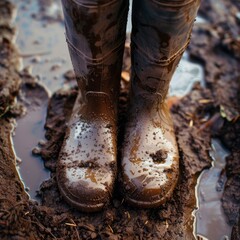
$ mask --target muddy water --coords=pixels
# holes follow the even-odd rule
[[[226,163],[226,158],[229,154],[228,152],[221,144],[217,139],[212,139],[212,151],[209,153],[213,160],[212,167],[208,170],[203,171],[198,180],[198,184],[196,188],[196,193],[198,197],[198,209],[195,214],[196,218],[196,234],[204,239],[215,240],[219,240],[230,239],[232,227],[227,224],[225,216],[222,208],[221,201],[221,197],[223,193],[226,178],[224,170]]]
[[[20,161],[18,167],[25,186],[25,188],[28,193],[33,199],[37,199],[36,192],[39,188],[41,182],[49,178],[50,174],[48,170],[44,167],[42,160],[33,156],[32,149],[36,147],[40,139],[44,140],[44,127],[46,111],[47,107],[46,101],[44,105],[30,110],[27,115],[17,121],[17,127],[13,139],[15,151],[17,157]]]

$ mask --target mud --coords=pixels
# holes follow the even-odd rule
[[[185,160],[184,162],[186,166],[181,165],[181,178],[172,198],[169,202],[159,209],[155,210],[139,210],[133,209],[124,204],[124,197],[119,195],[117,190],[121,187],[116,185],[116,190],[113,196],[113,200],[110,206],[101,213],[91,215],[79,213],[75,222],[87,222],[92,223],[99,236],[105,237],[125,239],[133,237],[133,232],[141,238],[155,238],[157,239],[175,237],[180,235],[184,239],[193,239],[192,231],[193,219],[191,213],[195,206],[194,187],[196,183],[197,175],[203,168],[210,166],[211,160],[206,151],[210,149],[210,145],[200,147],[206,140],[205,134],[197,138],[192,136],[189,131],[197,133],[197,127],[190,130],[188,125],[189,121],[183,112],[184,117],[178,116],[181,119],[175,120],[178,122],[185,122],[185,127],[181,126],[177,131],[179,137],[183,141],[179,141],[180,150],[184,155]],[[48,113],[48,117],[46,123],[46,135],[49,140],[46,145],[42,148],[41,153],[47,167],[51,169],[52,173],[50,180],[42,184],[40,193],[42,200],[42,204],[50,208],[57,209],[60,211],[69,211],[75,216],[76,212],[63,201],[57,189],[55,173],[56,165],[56,161],[64,134],[66,121],[71,111],[76,95],[76,90],[69,91],[60,91],[53,96],[49,104]],[[188,98],[183,102],[183,107],[187,100],[192,102],[193,107],[199,99],[207,98],[207,93],[198,94],[198,91],[194,90],[195,95],[192,100]],[[192,141],[194,148],[184,143]],[[131,226],[129,230],[125,230],[126,226]],[[124,118],[122,111],[120,117]],[[199,149],[197,155],[195,149]],[[183,109],[182,105],[177,108]],[[89,233],[85,232],[87,238]],[[84,234],[80,236],[84,238]],[[181,211],[178,207],[181,206]],[[156,222],[158,223],[156,229]],[[106,233],[101,234],[102,231]]]
[[[240,174],[240,154],[239,150],[240,144],[240,119],[239,78],[240,74],[239,65],[239,24],[236,16],[240,10],[240,6],[234,1],[225,1],[203,0],[200,13],[207,21],[195,26],[192,36],[192,41],[189,48],[189,56],[204,65],[206,89],[195,83],[191,92],[185,97],[168,102],[172,107],[172,113],[180,154],[180,178],[172,198],[165,204],[159,208],[151,210],[134,209],[126,204],[122,195],[117,190],[121,187],[117,182],[111,203],[102,212],[91,214],[86,214],[78,212],[65,203],[59,193],[56,182],[56,162],[63,139],[67,122],[77,95],[77,89],[69,87],[55,92],[49,101],[45,126],[46,132],[46,139],[36,153],[41,155],[47,168],[51,171],[50,179],[42,183],[39,193],[41,200],[40,204],[30,200],[18,175],[11,137],[16,117],[24,113],[23,109],[31,112],[30,106],[42,106],[42,100],[47,92],[38,90],[41,94],[31,105],[24,104],[28,91],[26,87],[40,86],[37,81],[32,79],[31,74],[17,71],[20,59],[11,40],[7,40],[10,47],[5,46],[3,51],[8,52],[0,58],[0,64],[7,71],[16,74],[17,78],[11,78],[8,82],[8,89],[17,88],[7,94],[13,107],[6,109],[6,103],[1,105],[4,113],[0,118],[0,176],[1,180],[0,191],[0,239],[194,239],[194,218],[192,214],[196,207],[195,188],[198,177],[203,170],[210,167],[212,160],[209,154],[211,150],[211,137],[218,137],[227,148],[230,154],[226,159],[226,182],[222,199],[222,205],[229,223],[234,226],[231,239],[239,239]],[[127,92],[129,87],[129,81],[125,74],[129,72],[129,55],[126,51],[124,61],[123,78],[121,84],[119,123],[119,150],[121,147],[122,137],[121,133],[126,117]],[[18,104],[14,104],[14,97],[18,95]],[[9,4],[2,4],[0,9],[5,8]],[[232,14],[223,14],[227,11]],[[13,71],[10,65],[15,66]],[[161,155],[155,153],[157,158]],[[1,85],[6,86],[6,81]],[[0,78],[1,83],[4,78]],[[23,98],[19,92],[23,93]]]
[[[151,153],[150,156],[152,158],[154,162],[159,163],[164,163],[167,157],[167,152],[166,152],[159,150],[155,153]]]
[[[0,232],[1,238],[8,230],[5,229],[9,222],[13,221],[15,217],[14,213],[18,213],[21,208],[28,202],[28,197],[24,190],[23,183],[20,181],[18,173],[16,169],[16,158],[14,152],[12,141],[12,133],[14,129],[15,121],[14,117],[22,113],[21,107],[16,104],[16,97],[19,92],[21,81],[18,71],[20,64],[20,60],[18,51],[13,42],[16,32],[13,26],[11,25],[14,18],[16,7],[7,1],[1,1],[0,6],[0,62],[0,164],[0,177],[1,181],[0,190]]]

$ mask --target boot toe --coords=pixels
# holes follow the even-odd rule
[[[57,176],[59,189],[62,195],[67,202],[72,206],[82,211],[87,212],[92,212],[101,210],[109,201],[112,185],[111,187],[112,179],[114,178],[113,174],[102,167],[94,168],[96,169],[86,168],[80,168],[66,167],[59,170]]]
[[[145,208],[149,208],[158,207],[162,204],[166,202],[172,195],[172,193],[176,185],[178,178],[178,169],[174,170],[174,166],[168,169],[159,169],[148,167],[149,168],[144,167],[143,170],[148,169],[145,173],[135,175],[133,171],[130,172],[126,171],[123,177],[123,182],[126,200],[130,204],[139,207]]]
[[[174,137],[166,137],[167,132],[159,131],[155,134],[149,134],[149,130],[147,131],[149,136],[154,136],[154,139],[147,137],[144,131],[137,130],[128,136],[130,140],[125,146],[123,150],[122,168],[124,192],[128,203],[139,207],[148,208],[157,207],[164,203],[168,199],[170,198],[177,183],[179,171],[179,158],[177,146]],[[143,136],[139,135],[143,132]]]
[[[109,202],[113,188],[116,172],[116,163],[115,130],[107,128],[102,122],[93,122],[90,124],[77,119],[76,123],[70,124],[66,133],[65,140],[59,156],[57,168],[57,180],[59,189],[64,199],[72,206],[84,212],[93,212],[101,210]]]

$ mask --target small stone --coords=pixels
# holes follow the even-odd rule
[[[46,145],[46,141],[42,139],[42,141],[41,139],[38,143],[39,146],[45,146]]]
[[[35,147],[34,149],[33,147],[32,154],[37,155],[39,155],[41,153],[41,149],[39,147]]]
[[[53,71],[57,70],[57,69],[61,68],[62,65],[60,64],[56,64],[52,66],[50,70]]]
[[[64,75],[63,75],[66,80],[69,81],[75,80],[75,74],[73,70],[70,70],[66,72],[65,71]]]
[[[92,240],[93,239],[97,238],[97,233],[96,232],[92,232],[91,235]]]
[[[23,161],[19,158],[17,158],[16,161],[17,165],[21,164],[22,162]]]
[[[23,70],[23,72],[25,72],[27,74],[32,75],[32,65],[30,65],[26,66]]]
[[[30,61],[33,63],[40,63],[41,61],[41,57],[40,56],[36,56]]]

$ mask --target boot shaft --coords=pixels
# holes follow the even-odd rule
[[[173,0],[169,1],[159,0],[141,0],[133,2],[133,27],[131,41],[132,39],[132,91],[134,95],[142,96],[144,98],[149,98],[153,100],[157,98],[160,102],[164,101],[168,91],[169,83],[176,68],[185,50],[189,43],[193,24],[200,4],[200,0]]]
[[[128,10],[128,0],[114,0],[110,1],[104,0],[100,1],[94,0],[62,0],[63,10],[65,19],[66,37],[73,66],[76,76],[79,88],[82,97],[81,99],[82,103],[87,101],[87,92],[89,96],[98,96],[102,93],[104,100],[108,96],[110,102],[108,103],[115,105],[117,96],[118,96],[123,55],[125,39],[126,25]]]

